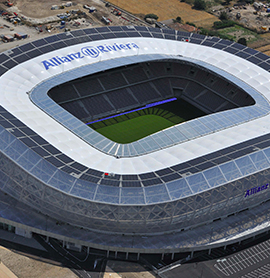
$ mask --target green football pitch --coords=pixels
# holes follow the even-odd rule
[[[173,125],[174,123],[160,116],[154,115],[145,115],[131,119],[118,123],[97,129],[96,131],[115,142],[119,143],[123,143],[123,144],[132,142],[140,139],[156,132],[164,129]]]
[[[174,125],[200,116],[204,114],[203,112],[183,100],[177,101],[179,100],[160,105],[157,107],[152,107],[129,113],[93,123],[89,126],[101,134],[115,142],[125,144],[130,143]]]

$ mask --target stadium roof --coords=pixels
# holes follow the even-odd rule
[[[154,171],[174,165],[180,162],[184,162],[192,159],[267,133],[268,129],[269,93],[269,73],[251,62],[224,51],[183,41],[163,40],[152,38],[143,38],[117,38],[101,41],[89,42],[78,45],[62,48],[37,57],[16,66],[1,76],[0,83],[2,90],[0,98],[1,105],[41,136],[68,156],[88,167],[102,171],[123,174],[141,173]],[[256,100],[256,106],[236,109],[205,117],[205,119],[212,117],[217,120],[220,114],[224,113],[227,119],[237,119],[236,123],[232,121],[231,127],[209,134],[141,156],[117,159],[100,151],[88,144],[58,122],[35,106],[28,95],[37,85],[39,89],[48,88],[46,81],[51,82],[51,78],[55,77],[52,82],[63,82],[68,78],[71,70],[78,69],[80,76],[80,70],[84,70],[87,65],[95,65],[95,71],[102,68],[103,62],[112,61],[114,65],[130,62],[135,62],[133,58],[148,55],[149,59],[156,54],[173,58],[181,56],[186,58],[195,60],[202,64],[214,67],[234,76],[235,83],[246,84],[251,88],[248,93],[254,92],[253,96]],[[45,61],[49,61],[55,57],[64,57],[77,54],[82,56],[64,63],[58,62],[46,69]],[[117,44],[116,50],[107,50],[93,58],[93,54],[82,53],[89,48],[101,49],[107,46],[112,47]],[[126,45],[132,43],[138,46],[124,49],[120,49],[122,44]],[[78,121],[70,122],[71,128]],[[183,123],[186,129],[191,123]]]
[[[119,38],[106,38],[105,34],[110,34],[113,28],[97,29],[102,35],[93,34],[95,41],[67,46],[71,36],[78,35],[85,39],[85,32],[96,30],[92,29],[49,37],[47,43],[43,40],[33,43],[36,47],[28,44],[10,51],[0,57],[3,67],[12,68],[0,77],[1,92],[0,105],[41,137],[36,139],[37,143],[45,140],[53,146],[45,146],[53,154],[55,148],[67,157],[63,160],[74,161],[74,169],[62,167],[60,171],[43,161],[39,166],[32,154],[25,166],[33,175],[38,174],[42,167],[43,175],[39,177],[52,186],[72,195],[99,202],[114,204],[151,204],[171,201],[211,189],[269,167],[269,149],[261,150],[257,146],[263,139],[268,142],[269,102],[269,72],[265,70],[269,66],[267,56],[235,43],[215,38],[189,34],[168,30],[153,30],[152,37],[143,37],[131,27],[135,36],[123,37],[124,31],[120,27]],[[116,67],[140,60],[154,60],[163,58],[191,61],[219,73],[247,91],[255,100],[255,105],[229,110],[184,123],[141,140],[146,147],[148,140],[149,153],[138,151],[137,156],[117,158],[120,143],[113,146],[116,150],[113,156],[97,149],[86,141],[94,141],[101,136],[84,125],[48,98],[45,93],[50,87],[84,75],[93,72],[101,71],[112,66]],[[119,175],[126,175],[126,179],[131,181],[126,186],[118,187],[119,181],[110,180],[101,182],[101,173],[114,173],[119,180]],[[177,139],[185,133],[185,139],[168,147],[170,144],[162,146],[162,140],[171,129],[177,132]],[[61,170],[78,178],[90,171],[90,175],[74,186],[74,182],[69,175],[65,175]],[[218,166],[210,159],[219,155],[224,164]],[[30,147],[34,144],[31,138],[22,138],[23,143]],[[58,160],[49,156],[45,159],[57,167]],[[153,139],[160,146],[154,150],[150,150]],[[181,170],[183,163],[186,169],[196,166],[196,171]],[[25,148],[14,143],[16,152]],[[4,136],[3,127],[3,141],[8,144],[10,139]],[[35,151],[39,154],[45,150],[37,147]],[[248,146],[243,142],[255,138]],[[29,60],[24,58],[25,53],[33,58]],[[66,44],[61,41],[51,44],[60,37]],[[145,181],[138,180],[138,176],[144,177]],[[47,47],[45,53],[41,54],[43,47]],[[13,120],[12,125],[22,125]],[[98,177],[90,177],[98,171]],[[193,160],[191,164],[185,165],[185,162]],[[133,173],[138,181],[133,182]],[[256,138],[263,135],[267,136],[257,140]],[[17,66],[13,60],[20,61]],[[217,155],[212,154],[225,149]],[[51,50],[52,44],[57,50]],[[89,177],[91,182],[84,182]],[[168,137],[173,137],[173,131]],[[231,157],[226,154],[232,152]],[[37,102],[40,108],[33,103]],[[151,176],[155,170],[154,178]],[[19,156],[17,161],[22,161]],[[15,136],[14,130],[10,127]]]

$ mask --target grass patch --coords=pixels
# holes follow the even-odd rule
[[[137,117],[111,125],[103,127],[96,129],[96,131],[115,142],[124,144],[133,142],[154,133],[174,125],[174,123],[169,120],[157,115],[145,115]]]
[[[218,30],[218,33],[227,36],[230,40],[237,41],[238,41],[239,38],[244,37],[246,38],[247,42],[252,43],[250,42],[256,41],[260,39],[260,36],[256,33],[248,29],[242,27],[238,25],[234,25],[234,26]]]
[[[176,124],[196,118],[205,115],[205,113],[182,99],[162,104],[157,107],[151,107],[140,110],[115,117],[97,122],[90,125],[89,126],[106,137],[115,142],[125,144],[133,142],[145,137]]]

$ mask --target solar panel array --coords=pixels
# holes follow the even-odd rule
[[[220,49],[246,59],[251,62],[261,67],[266,70],[270,70],[270,60],[269,56],[235,42],[225,40],[214,37],[209,37],[197,34],[183,32],[167,29],[160,29],[138,26],[113,26],[109,27],[93,28],[79,30],[58,34],[28,43],[0,54],[0,75],[18,64],[43,54],[65,47],[81,43],[94,41],[113,38],[132,37],[145,37],[184,41],[188,41],[191,43],[209,46]]]
[[[184,197],[210,187],[214,187],[227,181],[270,167],[270,134],[259,137],[193,160],[154,172],[136,175],[121,175],[110,173],[104,173],[84,166],[65,155],[25,125],[2,107],[0,107],[0,125],[19,140],[32,151],[60,172],[64,172],[79,179],[79,180],[71,193],[81,195],[80,190],[85,193],[89,188],[88,184],[99,184],[94,200],[104,200],[103,195],[111,196],[110,202],[119,203],[119,192],[112,188],[121,187],[123,192],[132,192],[132,187],[140,187],[145,189],[135,197],[138,203],[162,201],[178,198],[180,188],[183,192]],[[79,43],[116,37],[149,37],[183,41],[187,40],[191,43],[205,45],[220,49],[244,58],[268,71],[270,67],[270,58],[262,53],[236,43],[216,38],[164,29],[164,30],[152,28],[132,26],[121,27],[117,26],[79,30],[56,35],[26,44],[0,54],[0,71],[1,75],[18,64],[48,52]],[[124,194],[121,203],[128,203],[129,199]],[[110,185],[111,191],[107,191]],[[146,196],[144,200],[143,193]]]

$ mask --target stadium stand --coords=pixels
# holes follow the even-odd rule
[[[118,89],[114,91],[107,93],[106,95],[116,109],[123,109],[129,107],[134,107],[134,105],[140,106],[136,99],[134,99],[133,95],[129,93],[129,91],[125,88],[123,89]]]
[[[189,101],[194,105],[203,109],[208,113],[217,112],[219,107],[223,111],[228,108],[250,105],[254,103],[251,97],[247,95],[244,91],[227,81],[199,67],[192,66],[186,63],[176,63],[164,61],[165,62],[149,62],[139,65],[133,65],[118,68],[116,72],[108,71],[108,73],[97,73],[91,77],[87,77],[53,88],[49,92],[49,96],[64,108],[68,107],[68,111],[72,114],[72,105],[66,105],[70,102],[74,103],[78,102],[74,107],[74,115],[81,115],[80,119],[86,121],[94,118],[108,115],[119,110],[123,111],[145,105],[147,103],[175,96]],[[65,90],[68,93],[59,97],[61,90]],[[84,112],[78,112],[78,107],[83,107]],[[147,78],[146,71],[149,76]]]

